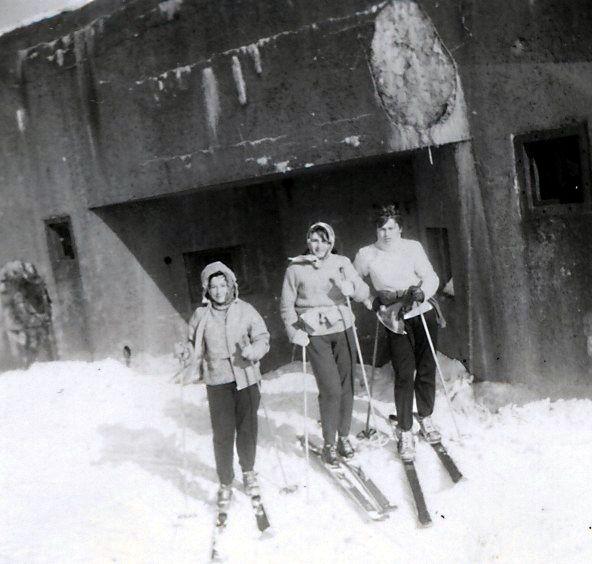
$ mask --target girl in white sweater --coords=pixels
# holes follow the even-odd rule
[[[433,297],[438,288],[439,280],[421,244],[416,241],[402,238],[401,216],[396,206],[385,206],[379,210],[375,218],[377,241],[360,249],[355,258],[354,265],[359,274],[370,279],[373,290],[372,308],[386,329],[391,359],[395,374],[394,396],[397,414],[397,434],[399,438],[399,453],[404,460],[410,461],[414,459],[415,447],[411,431],[413,420],[413,400],[415,395],[421,430],[429,442],[438,442],[440,437],[431,420],[435,398],[435,363],[421,318],[423,314],[435,348],[438,322]]]

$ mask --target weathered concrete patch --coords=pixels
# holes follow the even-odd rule
[[[456,71],[453,61],[446,51],[433,25],[415,1],[408,0],[391,2],[380,11],[375,22],[375,31],[372,43],[372,70],[377,90],[387,115],[395,124],[425,130],[445,120],[454,107],[456,95]]]

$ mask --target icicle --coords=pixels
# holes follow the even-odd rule
[[[220,105],[218,87],[216,78],[212,68],[207,67],[203,69],[202,74],[203,81],[202,86],[204,96],[207,119],[212,142],[217,142],[217,128],[220,110]]]
[[[253,61],[257,75],[262,75],[262,68],[260,52],[257,44],[250,44],[247,49],[253,60]]]
[[[22,49],[17,51],[17,56],[16,75],[19,82],[21,85],[24,81],[24,64],[28,54],[28,50]]]
[[[238,93],[238,97],[240,105],[246,105],[247,101],[246,86],[243,75],[241,65],[239,58],[236,55],[232,57],[232,71],[235,83]]]
[[[21,133],[25,131],[26,125],[26,113],[24,109],[19,107],[16,111],[16,118],[19,130]]]
[[[160,11],[162,15],[166,15],[168,21],[173,20],[175,16],[179,11],[183,0],[166,0],[159,3],[158,6]]]
[[[428,146],[428,151],[430,163],[432,165],[434,164],[432,155],[431,148],[432,147]]]

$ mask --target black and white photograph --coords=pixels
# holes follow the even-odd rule
[[[155,564],[512,563],[586,563],[592,561],[592,172],[592,2],[588,0],[0,0],[0,564]]]

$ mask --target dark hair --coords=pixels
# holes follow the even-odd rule
[[[319,234],[324,242],[329,243],[330,239],[329,234],[325,228],[319,225],[309,231],[309,236],[313,234]]]
[[[208,279],[208,288],[210,284],[212,279],[219,276],[223,276],[227,281],[226,275],[221,271],[217,271],[209,276]]]
[[[377,206],[373,211],[373,222],[377,229],[378,228],[382,227],[391,219],[393,219],[395,223],[402,227],[402,215],[397,205],[395,204],[389,204],[391,205]]]

